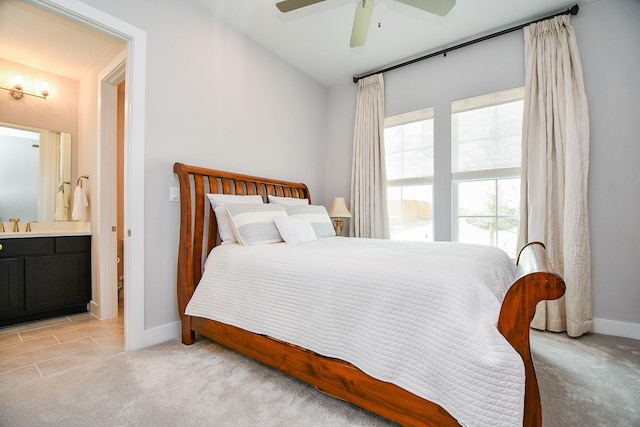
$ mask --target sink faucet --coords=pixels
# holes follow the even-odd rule
[[[26,226],[25,232],[26,230],[26,232],[30,232],[32,231],[31,228],[31,224],[36,222],[38,221],[29,221]]]
[[[10,220],[9,221],[14,223],[13,228],[13,232],[19,232],[19,225],[20,219],[18,218],[10,218]]]

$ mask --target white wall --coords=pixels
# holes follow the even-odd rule
[[[145,329],[159,328],[177,321],[175,281],[178,240],[179,204],[169,201],[169,187],[178,185],[171,168],[176,161],[214,168],[304,182],[309,186],[315,203],[324,203],[326,158],[324,146],[326,138],[327,90],[256,44],[220,23],[211,12],[192,3],[163,0],[154,2],[151,8],[147,2],[82,0],[88,4],[147,32],[146,84],[145,225]]]
[[[640,338],[640,265],[635,247],[640,240],[640,228],[636,222],[640,208],[640,173],[635,160],[640,158],[640,122],[636,117],[640,109],[640,87],[637,77],[640,73],[640,57],[637,53],[640,45],[640,3],[636,0],[601,0],[582,6],[579,15],[572,18],[581,53],[590,108],[591,126],[591,157],[589,207],[591,221],[593,290],[595,327],[596,332]],[[386,116],[435,105],[436,123],[441,123],[435,130],[436,167],[446,176],[450,171],[450,151],[447,144],[450,139],[449,110],[451,100],[517,86],[524,85],[524,53],[523,32],[519,31],[488,41],[406,67],[385,74]],[[346,82],[329,90],[329,104],[327,152],[328,159],[327,194],[349,196],[351,156],[356,85]],[[436,239],[445,240],[450,236],[451,203],[438,203],[436,207]],[[436,200],[450,200],[448,185],[440,185],[435,194]]]

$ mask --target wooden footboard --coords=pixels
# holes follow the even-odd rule
[[[307,187],[303,184],[255,177],[190,166],[176,162],[174,169],[179,178],[181,201],[180,240],[177,283],[178,303],[182,324],[182,343],[193,344],[197,332],[226,346],[310,384],[329,394],[357,405],[406,426],[458,426],[457,422],[445,409],[434,403],[423,399],[395,385],[374,379],[350,364],[340,360],[323,357],[305,349],[218,322],[185,315],[185,308],[201,277],[203,262],[207,255],[219,242],[215,216],[206,199],[207,192],[230,194],[261,194],[266,203],[268,194],[302,198],[310,198]],[[541,426],[540,398],[529,346],[529,325],[539,300],[560,298],[565,289],[563,280],[549,268],[543,244],[533,243],[526,246],[519,256],[517,278],[505,297],[499,317],[498,328],[523,359],[526,373],[524,426]]]
[[[524,361],[526,378],[525,387],[525,413],[523,426],[541,426],[542,420],[539,390],[530,351],[530,324],[533,318],[537,303],[543,300],[553,300],[561,297],[565,291],[565,284],[562,278],[552,271],[547,258],[544,245],[539,242],[532,242],[525,246],[521,251],[518,257],[518,268],[515,281],[508,291],[502,305],[498,325],[498,329],[518,352]]]

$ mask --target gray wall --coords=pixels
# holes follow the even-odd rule
[[[307,183],[316,203],[325,203],[325,157],[327,89],[219,21],[212,12],[194,2],[160,0],[152,2],[121,0],[82,0],[88,4],[147,32],[146,82],[145,207],[145,330],[156,328],[178,321],[175,285],[178,243],[179,203],[169,202],[169,187],[178,185],[172,167],[176,161],[208,167]]]
[[[593,300],[596,332],[640,338],[640,265],[635,247],[640,241],[640,228],[637,223],[640,200],[640,173],[636,163],[640,156],[640,121],[636,117],[640,109],[640,54],[640,3],[636,0],[601,0],[581,6],[579,15],[571,18],[581,53],[590,110],[591,135],[589,209],[591,223]],[[441,124],[435,129],[436,164],[446,176],[450,163],[449,107],[452,100],[517,86],[524,85],[524,52],[523,31],[513,33],[448,54],[446,58],[438,57],[387,73],[385,77],[386,116],[435,105],[436,123]],[[329,104],[327,152],[327,196],[340,195],[349,196],[351,155],[355,102],[357,85],[346,82],[329,90]],[[442,185],[436,191],[436,200],[447,201],[436,205],[436,239],[446,240],[452,231],[448,220],[451,216],[448,185]]]
[[[86,3],[147,31],[145,235],[145,327],[149,329],[177,321],[174,284],[177,243],[178,204],[168,202],[168,187],[177,185],[170,166],[176,161],[306,182],[315,196],[314,202],[326,204],[333,196],[349,196],[351,157],[356,86],[349,82],[328,90],[247,39],[217,21],[213,13],[191,2],[157,1],[151,9],[145,2],[82,0]],[[640,240],[637,223],[639,173],[634,160],[640,157],[640,121],[635,117],[640,109],[640,90],[636,78],[640,73],[640,59],[636,52],[640,42],[640,3],[636,0],[602,0],[583,5],[580,14],[572,19],[581,51],[590,105],[591,131],[590,211],[593,254],[594,313],[597,331],[639,338],[640,268],[633,244]],[[524,84],[522,32],[515,33],[385,75],[388,115],[432,105],[448,106],[449,100]],[[438,140],[445,140],[449,131],[446,126],[436,130]],[[437,231],[440,239],[449,232],[447,225]],[[446,216],[449,208],[443,205],[440,216]]]

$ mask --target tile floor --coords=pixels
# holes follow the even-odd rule
[[[0,383],[6,386],[34,380],[72,368],[121,351],[124,347],[124,318],[122,314],[116,318],[100,321],[89,313],[83,313],[0,328]]]

